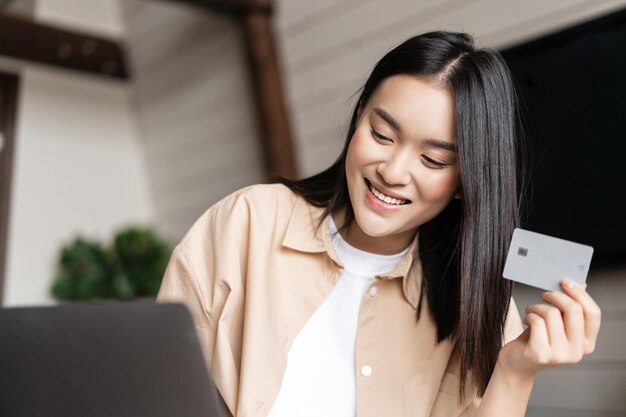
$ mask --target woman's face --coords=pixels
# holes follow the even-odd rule
[[[418,227],[438,215],[452,199],[461,197],[454,122],[454,101],[450,92],[437,85],[413,76],[397,75],[386,79],[379,85],[365,107],[361,109],[354,134],[349,146],[346,161],[346,173],[350,199],[354,210],[356,222],[350,226],[346,240],[354,246],[374,253],[397,253],[410,243]]]

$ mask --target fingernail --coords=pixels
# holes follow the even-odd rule
[[[562,282],[563,287],[574,288],[576,284],[568,279],[563,279]]]
[[[546,291],[542,293],[541,296],[543,298],[547,297],[550,293],[551,295],[551,291]]]

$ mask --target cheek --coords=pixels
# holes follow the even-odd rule
[[[443,200],[449,200],[454,194],[458,186],[459,178],[458,172],[451,170],[446,170],[449,172],[433,172],[421,175],[416,181],[422,199],[427,202],[437,202]]]
[[[352,168],[357,168],[361,166],[374,161],[375,159],[375,150],[372,145],[373,140],[370,140],[369,132],[357,129],[352,138],[349,146],[346,161],[346,167],[349,171]]]

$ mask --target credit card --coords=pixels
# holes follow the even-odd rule
[[[593,253],[593,247],[526,230],[516,228],[513,234],[502,277],[518,282],[550,291],[558,290],[564,292],[559,282],[564,278],[568,278],[584,287]]]

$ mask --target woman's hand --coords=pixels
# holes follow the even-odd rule
[[[540,297],[549,304],[534,304],[525,309],[526,315],[523,320],[529,327],[516,339],[508,343],[501,349],[497,364],[507,371],[519,376],[534,375],[538,370],[562,364],[579,362],[584,356],[594,351],[601,321],[601,310],[591,296],[579,285],[565,279],[560,283],[566,293],[557,291],[545,292]]]

